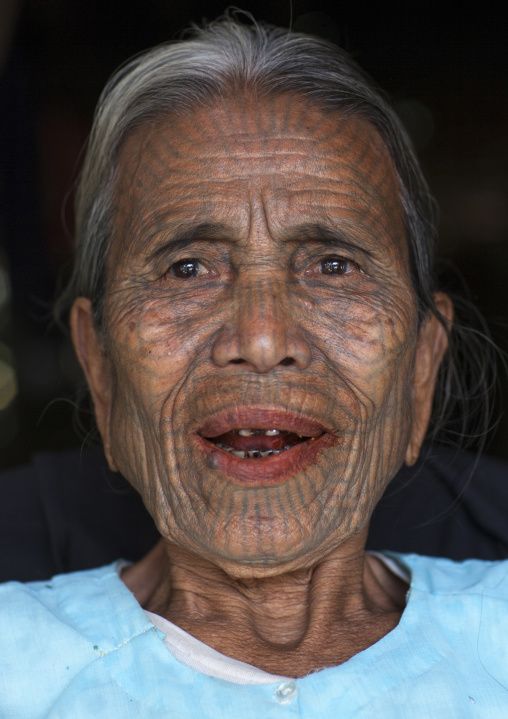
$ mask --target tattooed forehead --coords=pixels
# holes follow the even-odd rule
[[[283,96],[258,103],[248,98],[241,98],[179,117],[165,116],[153,124],[140,127],[125,142],[119,157],[115,188],[115,262],[119,251],[146,257],[170,236],[181,236],[207,227],[209,236],[236,242],[245,241],[262,226],[275,239],[303,241],[310,226],[359,241],[366,251],[396,253],[403,264],[407,264],[407,247],[399,185],[388,151],[376,130],[366,120],[327,113],[296,98]]]

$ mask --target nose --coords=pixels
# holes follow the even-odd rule
[[[299,369],[305,369],[311,362],[311,349],[302,329],[297,326],[294,312],[295,308],[291,306],[287,283],[278,279],[264,278],[240,282],[233,292],[231,312],[232,322],[224,326],[215,340],[212,350],[212,360],[220,367],[236,364],[244,364],[246,369],[260,373],[266,373],[278,366],[293,366]]]

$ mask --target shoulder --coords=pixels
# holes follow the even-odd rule
[[[454,668],[461,668],[465,676],[483,676],[487,682],[494,679],[505,691],[508,687],[508,651],[506,641],[508,634],[508,560],[496,561],[469,560],[458,562],[446,559],[412,555],[388,555],[412,575],[407,607],[403,614],[409,628],[414,629],[438,650]]]
[[[0,716],[47,717],[47,711],[64,697],[73,699],[92,683],[100,685],[109,680],[104,663],[106,658],[115,656],[119,648],[127,649],[134,643],[154,632],[154,627],[134,597],[120,579],[118,573],[118,563],[98,569],[56,576],[47,581],[22,584],[15,582],[0,585],[0,639],[2,646],[2,659],[0,663]],[[64,716],[77,715],[69,710]],[[76,691],[67,691],[72,686]]]
[[[411,580],[411,590],[417,590],[433,595],[446,594],[483,595],[497,597],[508,602],[508,560],[492,561],[487,561],[475,559],[459,561],[438,557],[431,557],[414,554],[402,554],[387,552],[384,555],[392,559],[400,566],[409,573]]]
[[[46,581],[26,583],[10,582],[0,586],[0,635],[4,642],[4,635],[12,636],[14,632],[39,636],[46,634],[52,637],[52,642],[58,641],[58,637],[68,632],[82,636],[84,640],[100,643],[105,650],[122,638],[149,623],[138,603],[119,577],[118,562],[98,569],[59,575]],[[120,623],[115,619],[120,615],[127,620]],[[106,634],[103,629],[106,624],[108,629]]]
[[[116,579],[120,581],[118,576],[117,563],[111,565],[92,570],[57,575],[47,580],[24,583],[14,581],[0,584],[0,596],[2,601],[0,605],[0,617],[4,614],[7,607],[22,609],[23,605],[27,603],[31,605],[36,604],[54,609],[59,606],[63,607],[69,603],[74,595],[78,598],[80,590],[89,595],[99,591],[105,586],[116,584]]]
[[[137,636],[154,628],[135,599],[119,578],[116,564],[99,569],[57,576],[47,581],[24,584],[12,582],[0,586],[0,639],[2,646],[2,660],[0,664],[0,716],[18,716],[15,711],[21,706],[26,708],[27,716],[32,716],[29,709],[34,702],[34,716],[43,716],[37,712],[40,707],[51,706],[58,696],[88,668],[98,664],[103,657],[128,644]]]
[[[142,719],[174,715],[173,709],[177,704],[186,707],[189,700],[189,685],[195,681],[196,673],[176,660],[163,642],[163,633],[155,627],[118,575],[116,564],[101,569],[57,576],[48,581],[27,584],[11,583],[0,586],[0,640],[2,648],[0,663],[0,716],[12,719],[41,719],[48,716],[71,717],[116,717]]]

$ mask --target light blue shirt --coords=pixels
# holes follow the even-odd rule
[[[96,570],[59,576],[49,581],[26,584],[11,583],[0,586],[0,719],[84,719],[156,719],[163,716],[178,719],[283,719],[291,717],[310,719],[468,719],[508,719],[508,563],[473,560],[461,563],[416,556],[389,554],[412,575],[408,603],[397,627],[381,640],[343,664],[295,680],[257,686],[236,684],[200,673],[177,660],[163,643],[164,636],[153,624],[120,579],[115,565]]]

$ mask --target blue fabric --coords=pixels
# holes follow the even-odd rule
[[[411,594],[398,626],[377,643],[339,667],[326,669],[285,685],[243,686],[204,676],[175,660],[163,643],[163,635],[155,628],[120,579],[115,566],[55,577],[51,581],[26,584],[11,583],[0,586],[0,719],[62,718],[133,719],[168,717],[179,719],[268,719],[286,717],[312,719],[367,718],[393,719],[466,718],[502,719],[508,718],[508,563],[472,560],[461,563],[412,555],[390,555],[411,572]]]

